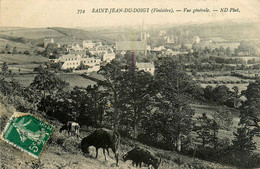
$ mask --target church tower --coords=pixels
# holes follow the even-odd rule
[[[141,41],[146,41],[147,40],[146,37],[147,37],[146,33],[146,29],[144,25],[144,20],[143,20],[141,34]]]

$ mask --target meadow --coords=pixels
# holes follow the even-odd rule
[[[61,33],[51,29],[43,28],[24,28],[26,29],[21,28],[19,29],[9,29],[0,31],[0,35],[13,36],[18,37],[22,37],[28,39],[41,39],[47,37],[61,37],[65,35]]]
[[[32,55],[16,54],[15,55],[9,54],[0,54],[0,62],[7,62],[7,64],[26,64],[34,62],[38,63],[49,62],[48,58],[47,58],[40,56]]]

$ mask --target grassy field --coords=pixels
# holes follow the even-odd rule
[[[215,77],[205,77],[207,78],[200,77],[199,80],[210,80],[225,81],[239,81],[242,79],[237,77],[231,76],[217,76]]]
[[[0,54],[0,63],[3,62],[7,62],[7,64],[12,64],[14,63],[19,64],[23,64],[35,62],[39,63],[40,62],[49,62],[48,58],[46,58],[42,56],[31,55],[15,54],[16,55],[8,54]]]
[[[18,37],[22,37],[28,39],[41,39],[47,37],[61,37],[65,35],[61,33],[51,29],[43,28],[24,28],[26,29],[21,28],[19,29],[4,30],[0,31],[0,35],[14,36]]]
[[[58,77],[65,81],[69,83],[71,87],[72,88],[76,86],[81,87],[88,87],[89,85],[93,85],[97,83],[95,82],[94,82],[88,79],[82,77],[82,76],[75,74],[59,74]]]
[[[76,86],[81,87],[88,87],[89,85],[93,85],[97,83],[95,82],[90,80],[82,77],[82,76],[75,74],[57,74],[58,77],[63,80],[69,83],[71,89]],[[7,80],[15,79],[16,80],[23,86],[26,87],[30,85],[33,81],[35,77],[38,74],[22,74],[20,75],[16,75],[12,77],[6,77]]]
[[[29,44],[27,44],[15,42],[1,38],[0,39],[0,50],[6,49],[5,48],[7,44],[9,45],[12,50],[14,48],[12,47],[17,47],[17,51],[21,51],[30,50],[31,48],[35,48],[36,47]]]

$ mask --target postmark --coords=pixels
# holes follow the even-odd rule
[[[13,116],[11,117],[4,130],[1,136],[2,139],[17,148],[25,152],[26,152],[36,158],[38,158],[44,147],[46,143],[50,137],[52,132],[54,128],[55,127],[51,125],[44,122],[29,114],[25,113],[23,113],[15,112]]]

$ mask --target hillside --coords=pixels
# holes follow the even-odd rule
[[[47,168],[45,169],[60,168],[95,169],[97,168],[104,169],[110,168],[129,169],[133,168],[130,161],[124,163],[121,158],[119,162],[119,167],[115,167],[115,160],[112,152],[110,149],[110,156],[107,156],[107,161],[104,160],[103,152],[102,154],[100,149],[99,151],[99,155],[97,159],[94,158],[95,150],[92,146],[90,149],[90,155],[84,157],[79,147],[80,140],[73,136],[69,137],[64,133],[59,133],[58,130],[61,126],[61,123],[47,119],[43,117],[40,118],[54,125],[56,129],[53,133],[51,138],[40,156],[39,160],[37,160],[25,153],[2,141],[0,141],[0,148],[1,168],[22,168],[20,169],[28,168]],[[155,152],[159,153],[162,158],[162,162],[159,168],[168,169],[177,168],[190,168],[189,166],[193,166],[192,168],[220,168],[218,169],[233,168],[213,163],[177,154],[176,152],[173,152],[162,150],[157,149],[137,143],[132,140],[127,139],[123,137],[120,152],[120,157],[136,145],[142,146],[147,148]],[[1,133],[5,124],[12,114],[14,110],[10,105],[6,104],[4,97],[0,93],[0,115]],[[88,130],[83,125],[80,136],[82,139],[95,129]]]
[[[47,29],[53,30],[57,32],[61,33],[66,36],[58,37],[54,38],[54,42],[55,41],[58,43],[65,44],[78,43],[82,43],[83,40],[88,40],[101,41],[104,43],[109,43],[113,42],[110,40],[112,39],[106,38],[103,36],[94,32],[91,32],[79,29],[67,28],[56,27],[52,27]]]
[[[26,39],[40,39],[48,37],[61,37],[65,35],[61,33],[51,29],[43,28],[26,28],[8,29],[2,29],[4,28],[0,29],[0,35],[12,36],[17,37],[22,37]]]

